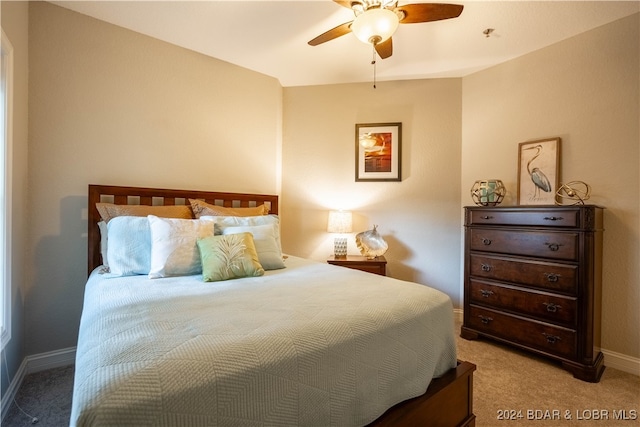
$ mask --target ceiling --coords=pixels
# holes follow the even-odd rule
[[[314,37],[340,24],[353,20],[353,12],[330,0],[250,1],[237,0],[205,1],[50,1],[55,4],[110,23],[277,78],[284,87],[293,86],[363,82],[373,81],[372,48],[349,34],[314,47],[306,43]],[[460,77],[503,62],[640,11],[640,1],[465,1],[445,0],[439,1],[465,5],[461,16],[455,19],[426,23],[402,24],[393,37],[393,56],[376,62],[376,81],[452,77]],[[489,38],[482,33],[487,28],[495,29]],[[427,2],[400,0],[399,4]]]

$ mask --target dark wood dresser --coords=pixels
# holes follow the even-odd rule
[[[473,340],[481,336],[507,343],[557,360],[578,379],[598,383],[604,370],[603,356],[600,350],[601,274],[603,219],[603,208],[590,205],[564,206],[465,207],[464,317],[461,336]]]

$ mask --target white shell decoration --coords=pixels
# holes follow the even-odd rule
[[[362,254],[369,259],[372,259],[385,253],[388,248],[388,244],[377,231],[377,225],[373,225],[373,229],[358,233],[355,237],[357,246]]]

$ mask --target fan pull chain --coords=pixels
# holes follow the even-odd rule
[[[376,54],[375,45],[371,45],[373,46],[373,53],[372,58],[371,65],[373,65],[373,88],[376,89]]]

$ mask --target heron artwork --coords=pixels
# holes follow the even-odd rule
[[[535,187],[534,194],[535,199],[539,198],[540,194],[540,190],[549,193],[552,189],[551,183],[545,174],[537,167],[531,167],[532,162],[540,156],[543,147],[541,145],[537,145],[524,149],[527,150],[537,150],[535,154],[532,157],[527,163],[527,170],[533,183]]]

